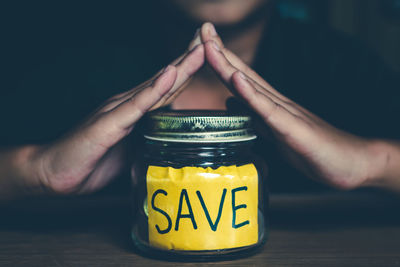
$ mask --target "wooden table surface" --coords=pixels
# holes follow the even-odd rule
[[[187,265],[192,266],[215,265],[238,266],[390,266],[400,266],[400,198],[394,195],[366,192],[354,192],[352,193],[329,193],[317,195],[272,195],[270,209],[270,238],[260,253],[250,257],[233,261],[194,263],[167,262],[146,258],[134,252],[129,237],[129,198],[125,197],[96,196],[70,199],[35,200],[1,209],[0,220],[0,266],[149,266],[178,266]]]

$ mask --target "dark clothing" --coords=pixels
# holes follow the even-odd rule
[[[55,139],[70,129],[85,117],[110,96],[131,88],[149,78],[172,58],[163,54],[163,41],[157,37],[166,33],[159,33],[132,27],[129,32],[125,28],[114,31],[106,30],[104,34],[67,33],[74,39],[60,38],[60,33],[53,39],[46,35],[25,34],[9,41],[5,50],[7,59],[2,62],[4,78],[2,82],[0,113],[1,128],[0,135],[0,145],[5,146],[32,143],[45,143]],[[280,92],[324,119],[339,128],[361,136],[400,139],[400,126],[397,117],[400,113],[399,97],[400,83],[400,75],[391,70],[370,50],[353,39],[318,25],[308,25],[275,17],[271,22],[258,49],[254,69]],[[270,145],[263,145],[260,151],[268,160],[270,171],[270,187],[272,191],[298,191],[319,189],[320,185],[303,177],[275,153],[275,148]],[[141,25],[133,20],[131,25]],[[185,42],[180,45],[184,50]]]

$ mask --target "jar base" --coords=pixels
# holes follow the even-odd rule
[[[164,250],[155,248],[141,242],[132,232],[131,235],[134,246],[137,252],[143,256],[150,258],[161,260],[179,262],[196,262],[219,261],[235,260],[236,259],[248,257],[253,255],[260,251],[265,244],[268,239],[266,235],[261,237],[258,243],[250,246],[235,248],[216,250],[199,251],[171,250]]]

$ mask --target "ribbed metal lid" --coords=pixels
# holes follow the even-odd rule
[[[227,142],[238,142],[251,140],[257,138],[251,126],[251,117],[244,114],[234,114],[223,111],[188,110],[178,110],[180,111],[152,112],[147,115],[147,130],[144,138],[158,141],[177,142],[204,143]]]

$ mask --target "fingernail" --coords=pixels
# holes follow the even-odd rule
[[[195,33],[194,37],[191,42],[188,49],[189,51],[189,52],[193,50],[200,44],[201,44],[201,40],[199,36],[200,30],[200,28],[198,28]]]
[[[197,28],[197,29],[193,37],[194,40],[199,34],[200,30],[200,28]]]
[[[239,72],[239,75],[241,79],[246,80],[247,80],[247,78],[244,74],[243,72]]]
[[[218,35],[216,30],[213,24],[211,22],[209,25],[209,34],[212,36],[216,36]]]
[[[213,46],[217,51],[221,51],[221,50],[218,44],[214,41],[212,41],[213,45]]]
[[[202,43],[200,38],[198,36],[193,42],[189,50],[191,50],[189,51],[193,50]]]

